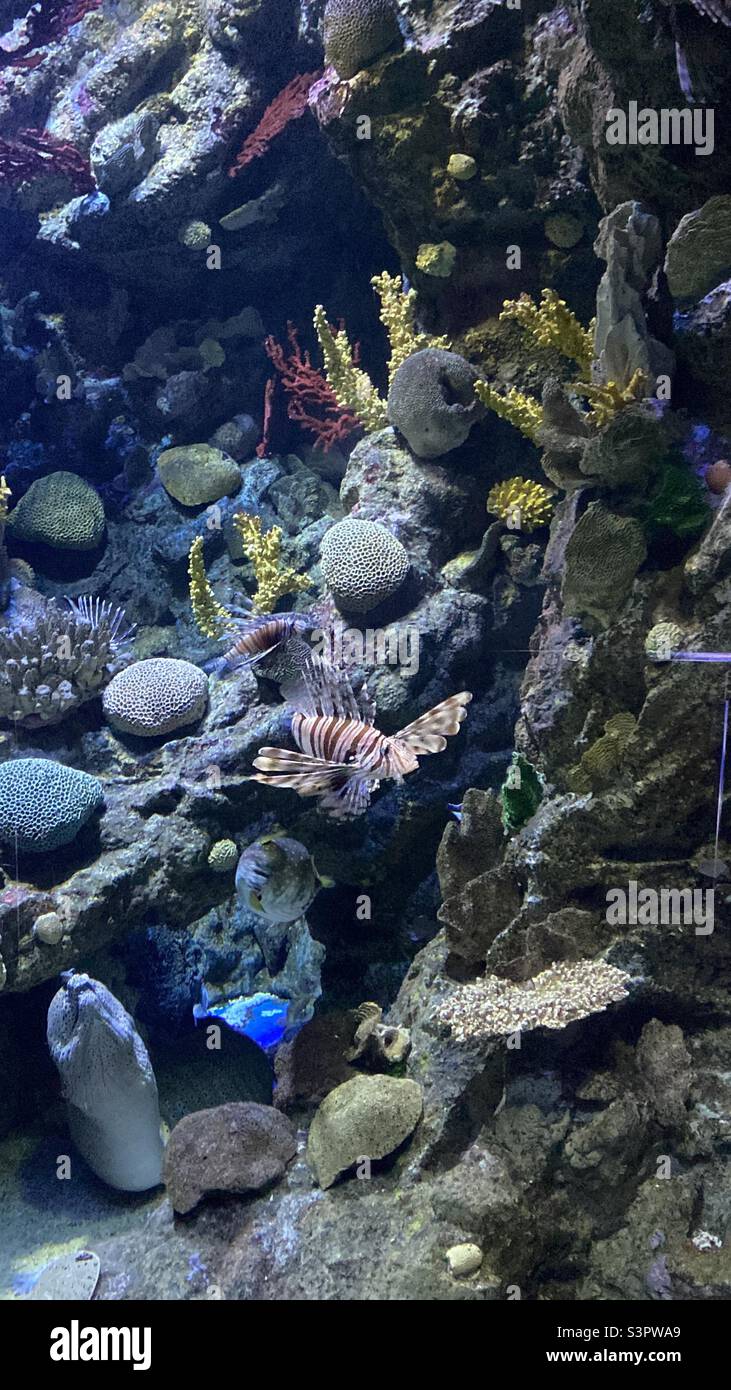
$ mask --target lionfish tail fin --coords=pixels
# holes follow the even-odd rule
[[[394,736],[393,743],[397,746],[405,747],[414,755],[430,754],[442,751],[446,746],[446,738],[457,734],[461,724],[466,717],[466,706],[472,699],[471,692],[460,692],[443,701],[407,726]]]

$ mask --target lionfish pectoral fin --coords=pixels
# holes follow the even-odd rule
[[[317,758],[308,754],[270,747],[260,750],[252,765],[259,770],[251,779],[267,785],[293,789],[301,796],[316,796],[337,789],[354,775],[356,769],[350,770],[342,765]]]
[[[416,755],[440,752],[446,747],[446,737],[457,735],[460,725],[466,717],[466,706],[472,699],[471,692],[461,692],[452,696],[431,709],[400,731],[393,739],[394,748],[398,751],[398,745],[403,745]]]
[[[340,787],[327,793],[320,801],[319,808],[335,818],[351,818],[363,813],[369,806],[371,798],[371,789],[379,783],[362,776],[352,776]]]

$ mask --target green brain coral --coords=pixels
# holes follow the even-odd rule
[[[57,471],[45,477],[35,480],[7,518],[7,525],[12,535],[19,539],[43,543],[55,549],[84,551],[96,549],[103,537],[105,524],[104,510],[100,496],[90,484],[75,474],[64,471]]]
[[[45,852],[54,850],[70,842],[103,802],[102,784],[93,776],[47,759],[37,758],[21,758],[0,764],[0,839],[22,852]]]

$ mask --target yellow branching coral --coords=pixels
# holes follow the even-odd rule
[[[598,428],[605,426],[624,406],[643,399],[649,394],[650,384],[648,377],[643,371],[637,370],[624,388],[612,380],[604,384],[576,383],[574,390],[585,396],[591,407],[587,421]]]
[[[543,417],[542,407],[538,401],[522,393],[515,388],[510,388],[504,395],[487,381],[476,381],[475,392],[484,405],[518,429],[535,443]]]
[[[380,299],[380,317],[388,336],[391,352],[388,366],[389,384],[405,359],[413,353],[429,347],[450,349],[450,341],[444,337],[437,337],[419,332],[415,326],[415,309],[417,296],[415,289],[403,290],[401,277],[384,272],[372,278],[371,282]]]
[[[206,574],[203,551],[203,538],[199,536],[194,540],[190,551],[188,568],[190,597],[195,622],[202,633],[208,638],[217,639],[235,628],[234,619],[225,607],[216,599]]]
[[[344,329],[333,331],[328,322],[323,306],[319,305],[315,308],[314,325],[323,354],[327,379],[335,394],[340,407],[351,409],[369,432],[384,428],[388,423],[386,402],[381,398],[366,372],[361,369],[354,360],[354,352]]]
[[[285,595],[301,591],[310,586],[309,577],[297,574],[293,569],[281,566],[281,549],[282,531],[276,525],[266,532],[262,532],[261,518],[241,512],[234,515],[233,523],[241,539],[244,551],[253,566],[257,582],[254,603],[261,613],[273,612],[278,600]]]
[[[500,320],[513,320],[520,324],[539,346],[553,348],[576,363],[583,374],[589,377],[594,356],[594,321],[585,329],[565,302],[552,289],[543,289],[540,304],[536,305],[528,295],[523,294],[517,300],[505,302]]]
[[[511,529],[529,532],[547,523],[550,517],[553,505],[552,495],[548,489],[540,484],[517,476],[495,485],[490,491],[487,502],[487,510],[506,522]]]

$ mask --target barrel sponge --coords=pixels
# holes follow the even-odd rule
[[[334,67],[339,77],[346,79],[354,76],[388,48],[399,38],[400,32],[392,0],[327,0],[324,16],[324,40],[326,61]]]
[[[201,669],[184,660],[169,658],[152,658],[136,662],[117,674],[104,691],[103,706],[107,720],[117,731],[143,737],[158,737],[197,721],[205,712],[208,696],[208,678]]]
[[[96,549],[103,537],[105,524],[104,508],[100,496],[88,482],[76,475],[65,471],[58,471],[34,481],[8,517],[7,524],[15,538],[33,542],[41,542],[55,549],[84,551]]]
[[[413,453],[420,458],[435,458],[447,453],[464,443],[473,425],[485,415],[485,408],[475,394],[475,382],[481,378],[478,370],[458,354],[439,348],[425,348],[407,357],[395,374],[389,391],[388,402],[389,421],[405,438]]]
[[[82,827],[103,803],[103,789],[98,779],[86,773],[53,761],[40,758],[24,758],[7,761],[0,766],[0,839],[23,852],[43,852],[55,850],[73,840]]]
[[[325,535],[321,544],[321,559],[322,571],[328,587],[338,607],[347,612],[367,612],[395,594],[404,582],[409,570],[409,560],[405,548],[383,525],[369,520],[347,518],[332,527]]]

